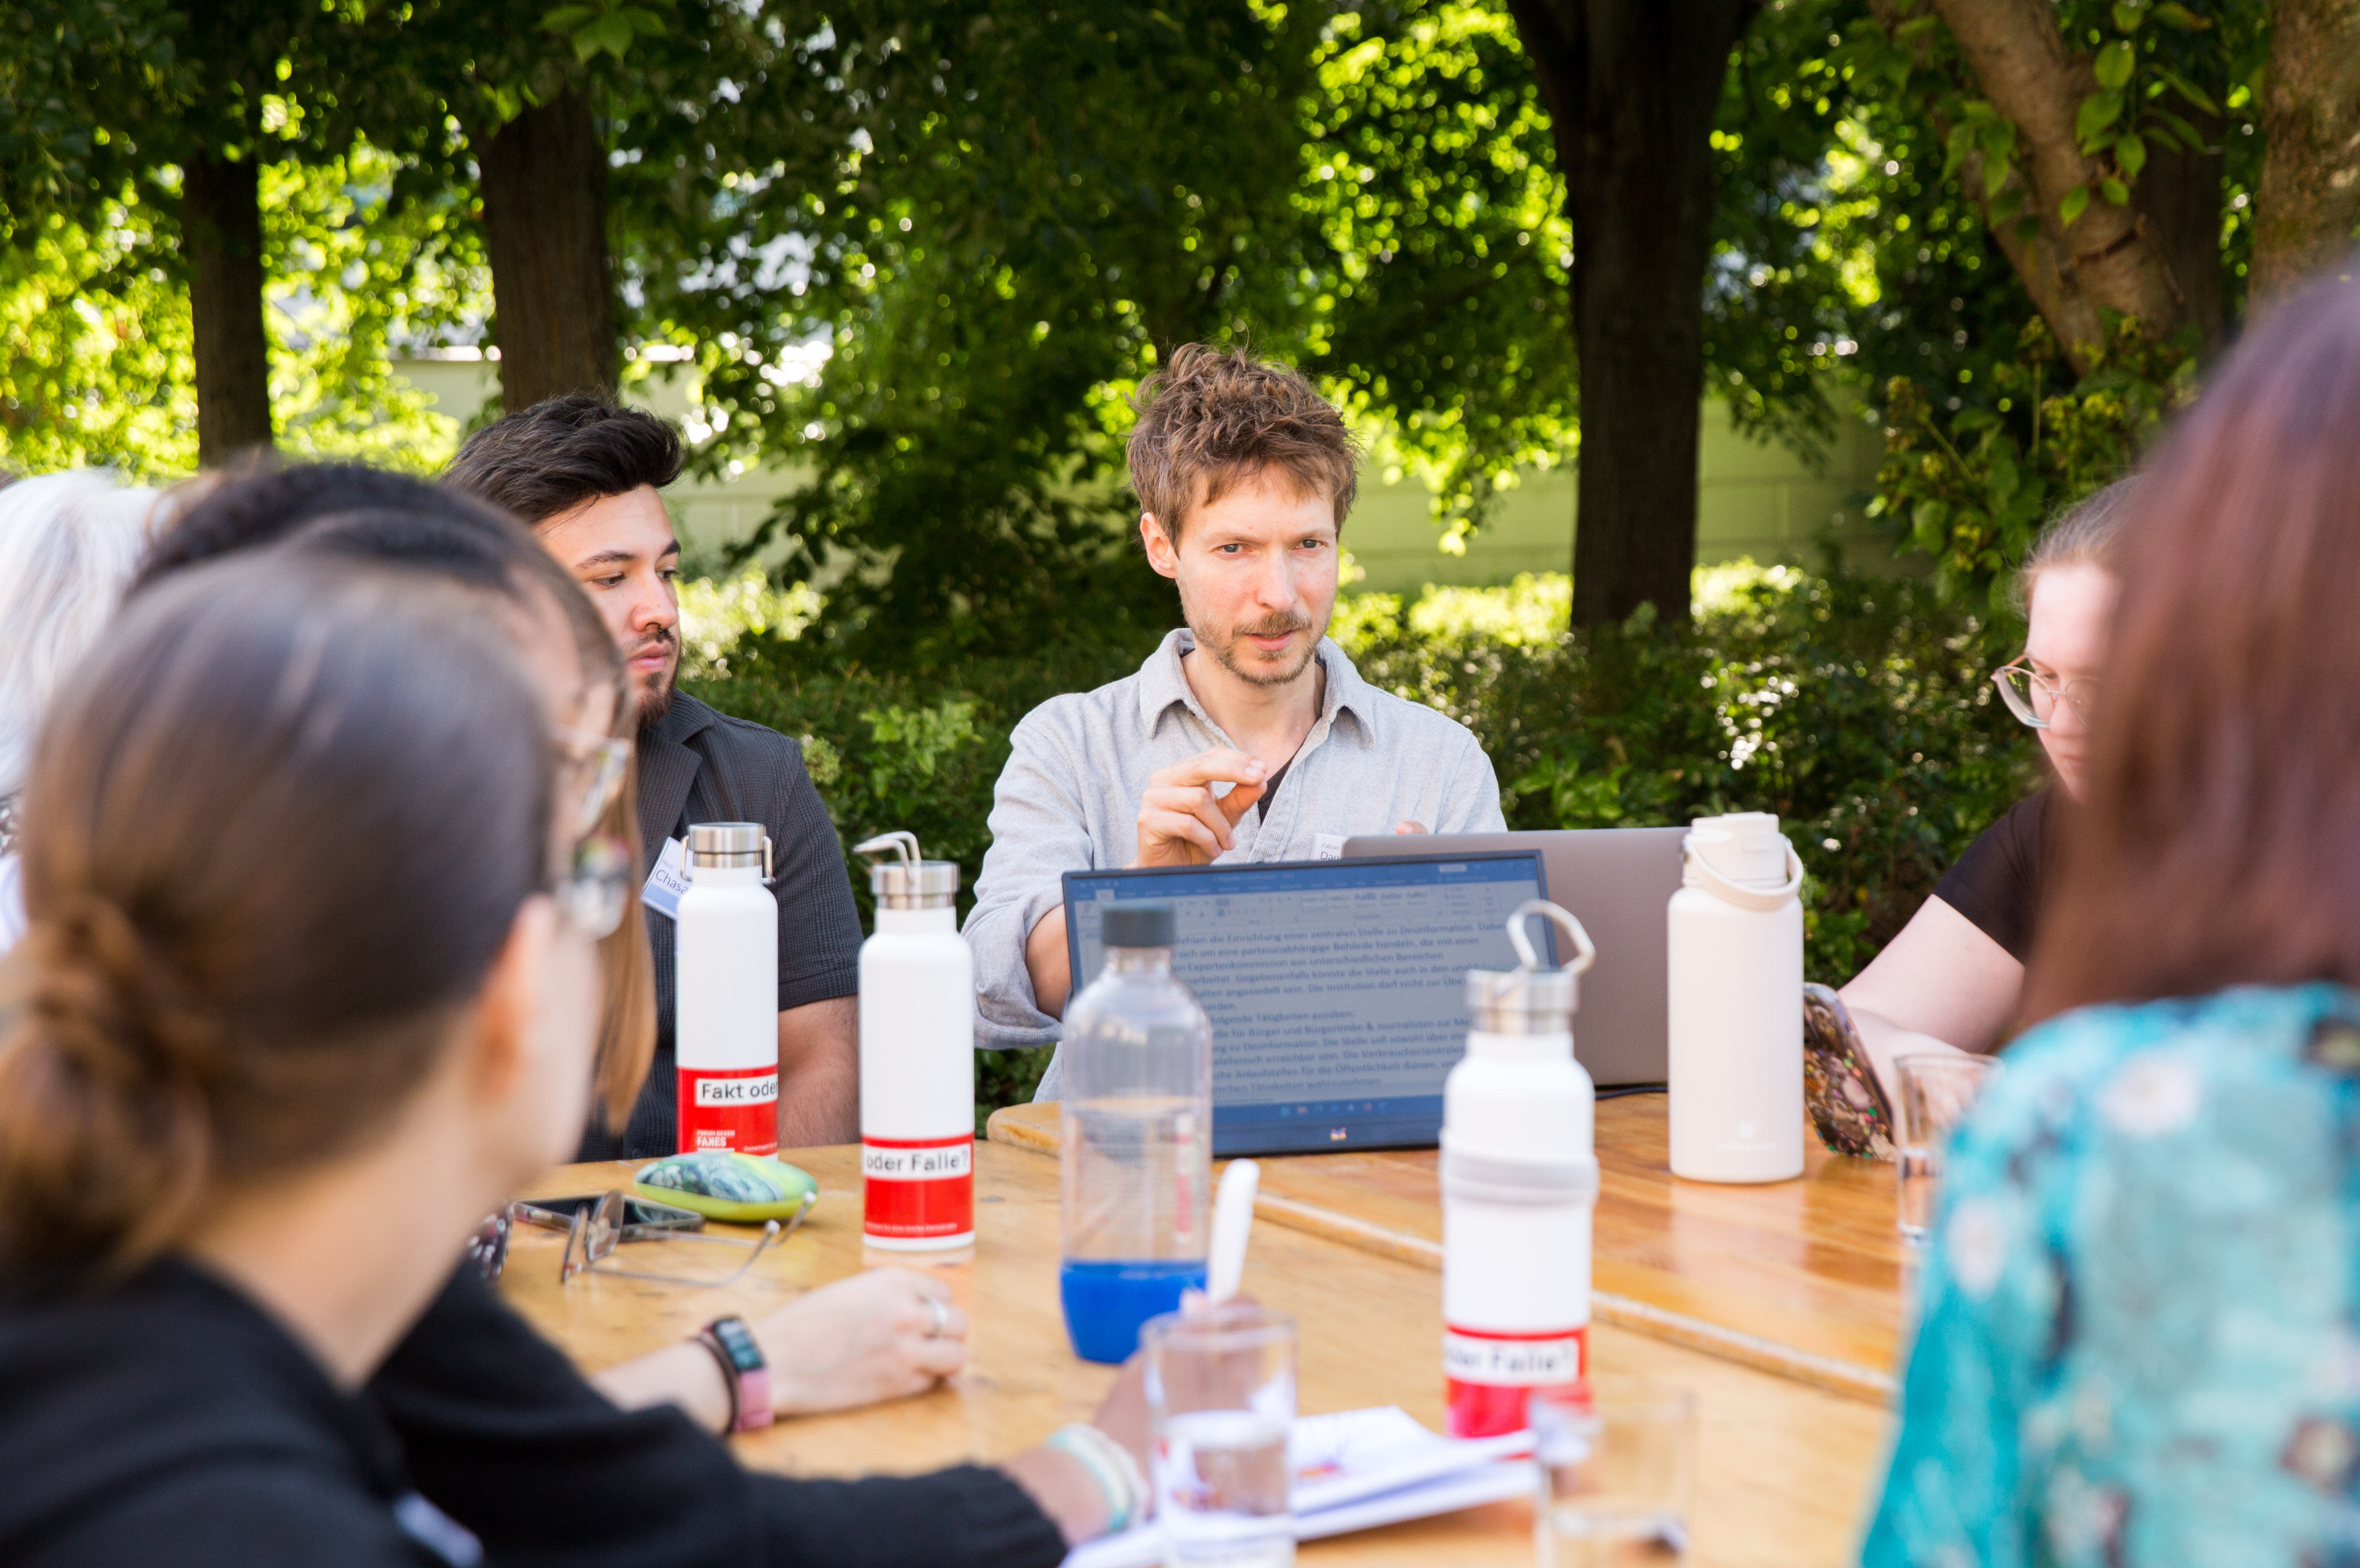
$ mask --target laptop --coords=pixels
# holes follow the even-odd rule
[[[1661,1086],[1667,1078],[1667,904],[1680,886],[1682,826],[1439,835],[1417,839],[1422,853],[1472,855],[1510,850],[1537,851],[1544,859],[1550,898],[1576,915],[1596,945],[1598,959],[1579,982],[1579,1008],[1573,1022],[1576,1057],[1601,1088]],[[1352,836],[1343,846],[1346,859],[1397,855],[1404,841],[1401,835]]]
[[[1443,1079],[1463,1055],[1467,1032],[1466,971],[1516,966],[1505,922],[1520,903],[1546,895],[1541,855],[1530,849],[1475,854],[1398,854],[1346,860],[1066,872],[1063,885],[1072,975],[1094,978],[1102,967],[1101,911],[1114,902],[1167,902],[1175,911],[1175,970],[1206,1008],[1213,1032],[1213,1151],[1218,1157],[1435,1145],[1441,1126]],[[1545,961],[1556,963],[1553,936]]]

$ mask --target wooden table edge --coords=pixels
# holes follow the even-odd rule
[[[1845,1397],[1889,1407],[1897,1392],[1892,1375],[1835,1357],[1817,1355],[1614,1293],[1592,1290],[1592,1315],[1598,1321]],[[1434,1242],[1284,1197],[1261,1192],[1254,1204],[1257,1215],[1270,1222],[1437,1271],[1442,1268],[1443,1247]],[[1059,1154],[1059,1139],[1039,1127],[1007,1115],[1009,1107],[993,1113],[986,1125],[988,1140],[1048,1157]]]

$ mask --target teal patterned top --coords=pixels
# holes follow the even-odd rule
[[[1862,1552],[1868,1568],[2277,1564],[2350,1568],[2360,1564],[2360,1332],[2355,1323],[2355,1218],[2360,1216],[2360,995],[2326,984],[2076,1011],[2021,1040],[1949,1151],[1890,1468]]]

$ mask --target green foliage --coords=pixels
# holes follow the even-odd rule
[[[1810,871],[1806,939],[1812,977],[1841,984],[1901,926],[1967,842],[2032,783],[2030,740],[1994,698],[1977,618],[1920,583],[1824,577],[1748,565],[1699,572],[1693,632],[1668,630],[1645,613],[1622,627],[1574,637],[1561,631],[1568,585],[1561,574],[1524,578],[1509,588],[1352,596],[1340,603],[1334,628],[1370,681],[1453,714],[1480,737],[1502,781],[1512,827],[1656,825],[1722,810],[1775,810]],[[915,831],[928,856],[959,860],[969,889],[989,842],[987,820],[1014,723],[1042,700],[1130,674],[1153,644],[1048,643],[1026,658],[976,659],[929,680],[872,669],[823,670],[825,646],[805,637],[745,636],[729,654],[727,676],[691,683],[695,694],[721,709],[799,736],[845,845],[893,828]],[[978,1112],[1030,1095],[1046,1052],[978,1053]],[[867,920],[867,876],[856,867],[855,885]]]
[[[2261,154],[2255,98],[2267,40],[2267,12],[2252,0],[2228,0],[2199,15],[2172,5],[2070,0],[2054,9],[2067,49],[2091,57],[2097,91],[2081,105],[2080,139],[2100,171],[2050,215],[2029,210],[2016,129],[1982,96],[1930,5],[1910,0],[1892,32],[1864,8],[1823,6],[1824,71],[1813,77],[1804,58],[1783,73],[1820,84],[1834,117],[1822,183],[1821,250],[1844,285],[1833,351],[1866,377],[1888,444],[1871,514],[1885,520],[1900,548],[1931,557],[1941,589],[1975,611],[1993,647],[2016,636],[2020,623],[2005,592],[2013,566],[2040,527],[2074,501],[2128,471],[2164,418],[2190,396],[2198,366],[2195,334],[2153,344],[2118,319],[2086,354],[2092,367],[2077,378],[2003,254],[1992,227],[2053,234],[2092,201],[2130,201],[2157,152],[2208,146],[2222,153],[2221,260],[2233,315],[2241,294]],[[1756,29],[1765,38],[1812,42],[1800,27]]]
[[[1573,242],[1546,115],[1509,16],[1494,5],[1447,3],[1366,6],[1335,16],[1311,52],[1315,78],[1300,106],[1303,170],[1294,204],[1316,237],[1305,278],[1317,284],[1302,335],[1308,366],[1348,391],[1351,410],[1378,430],[1378,453],[1388,469],[1416,473],[1435,492],[1437,514],[1457,535],[1475,527],[1519,466],[1546,467],[1571,457],[1578,405],[1568,278]]]
[[[1079,611],[1117,640],[1170,621],[1170,592],[1139,569],[1117,490],[1124,397],[1163,347],[1288,319],[1299,284],[1288,205],[1300,139],[1290,123],[1312,22],[1265,16],[1245,0],[1198,0],[1169,7],[1113,4],[1072,13],[1007,3],[860,7],[802,46],[810,71],[866,107],[821,161],[781,169],[770,155],[719,167],[727,198],[710,201],[697,267],[650,277],[648,311],[654,332],[701,344],[700,463],[784,457],[812,473],[772,519],[800,576],[843,552],[866,569],[832,588],[832,639],[843,657],[901,656],[913,639],[941,659],[1033,640],[1040,626]]]
[[[453,332],[483,287],[478,252],[449,203],[395,202],[400,159],[359,141],[344,155],[313,164],[285,161],[265,165],[260,179],[273,409],[283,450],[303,458],[352,457],[422,472],[439,466],[453,451],[459,429],[391,369],[390,347]],[[0,248],[0,464],[33,473],[84,464],[111,465],[137,479],[165,480],[191,473],[196,462],[192,347],[188,299],[170,268],[179,236],[173,215],[160,205],[125,200],[93,208],[86,224],[55,211]]]
[[[646,7],[604,0],[596,4],[564,5],[550,11],[541,23],[542,29],[569,39],[578,63],[587,64],[603,51],[621,61],[638,38],[662,38],[666,30],[663,18]]]
[[[1941,590],[1977,606],[2000,641],[2016,636],[2022,612],[2011,600],[2012,573],[2040,530],[2070,505],[2126,474],[2168,415],[2194,396],[2196,363],[2191,342],[2158,344],[2146,340],[2134,321],[2116,319],[2112,340],[2089,373],[2073,381],[2041,319],[2035,315],[2019,333],[2019,357],[1994,365],[1987,384],[1995,402],[1970,404],[1945,416],[1917,384],[1897,376],[1886,388],[1887,451],[1870,514],[1893,518],[1912,549],[1934,559]],[[2020,407],[2027,419],[2010,419]]]
[[[193,466],[196,430],[186,298],[147,256],[154,240],[147,212],[115,204],[102,210],[89,227],[55,214],[0,253],[0,466],[32,473],[87,465],[115,466],[137,479],[180,473]]]

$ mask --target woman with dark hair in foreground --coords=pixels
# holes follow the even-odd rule
[[[1949,1151],[1891,1470],[1863,1553],[1867,1563],[2342,1563],[2360,1554],[2360,287],[2325,281],[2282,303],[2252,330],[2158,455],[2120,557],[2121,597],[2085,799],[2067,816],[2060,871],[2027,971],[2027,1032]]]
[[[0,1561],[45,1568],[133,1563],[357,1565],[435,1563],[611,1561],[624,1540],[635,1563],[1053,1563],[1112,1511],[1093,1466],[1055,1447],[930,1476],[841,1484],[751,1477],[674,1406],[618,1412],[482,1288],[447,1288],[464,1238],[524,1180],[570,1153],[587,1111],[601,1008],[596,948],[632,891],[585,854],[584,785],[487,594],[381,568],[281,557],[201,568],[143,596],[47,721],[26,796],[28,934],[0,971]],[[511,1399],[519,1424],[576,1432],[581,1444],[541,1443],[547,1483],[468,1499],[473,1533],[412,1486],[411,1465],[465,1457],[409,1454],[364,1386],[391,1353],[457,1334],[438,1355],[480,1357],[481,1397]],[[640,1473],[618,1486],[604,1456],[632,1453]]]

